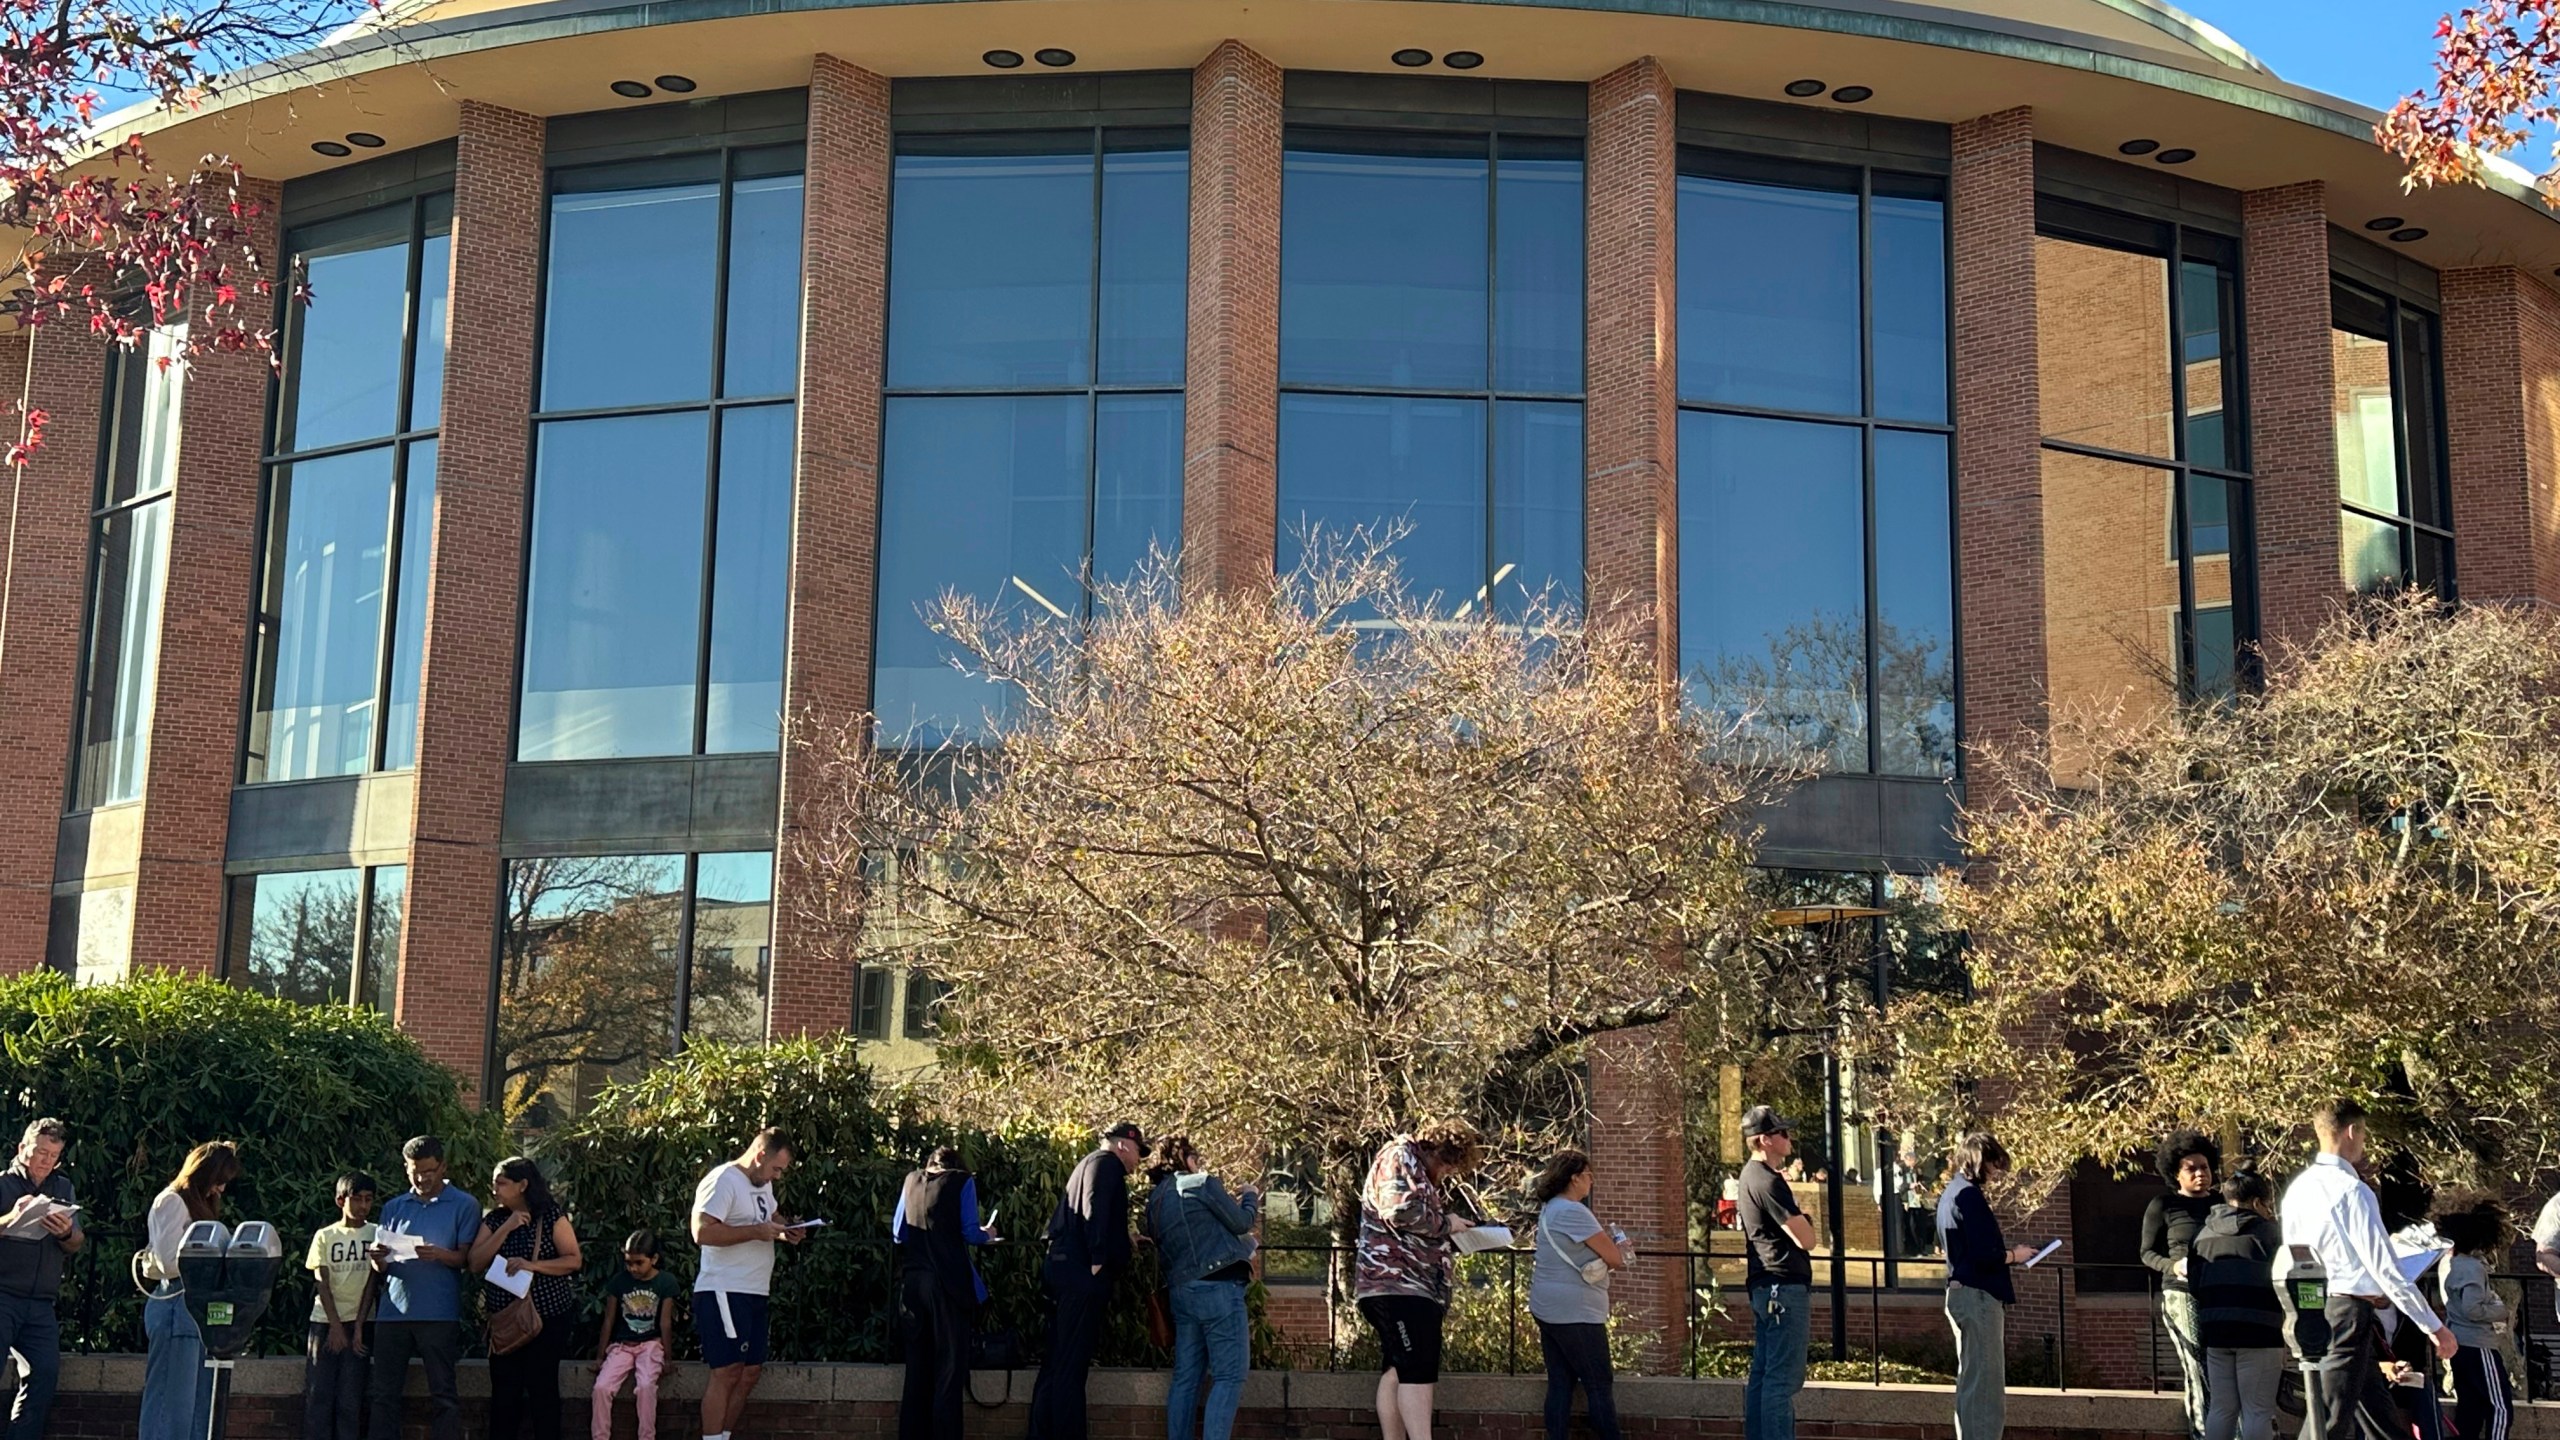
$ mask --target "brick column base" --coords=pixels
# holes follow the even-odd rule
[[[1590,1205],[1603,1222],[1623,1226],[1639,1251],[1688,1250],[1681,1045],[1675,1024],[1662,1024],[1596,1038],[1590,1045],[1591,1132],[1589,1149],[1595,1179]],[[1673,1258],[1646,1258],[1612,1283],[1612,1298],[1625,1306],[1633,1326],[1656,1337],[1645,1368],[1661,1374],[1679,1369],[1687,1346],[1687,1268]]]
[[[2336,445],[2332,416],[2333,370],[2329,258],[2324,185],[2316,181],[2246,194],[2243,198],[2244,284],[2261,635],[2271,651],[2308,641],[2345,596],[2339,564],[2340,532]]]

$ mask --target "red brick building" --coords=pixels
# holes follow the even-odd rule
[[[802,4],[419,1],[229,88],[205,111],[135,122],[162,155],[229,152],[266,188],[276,248],[310,280],[279,380],[230,359],[167,374],[57,329],[0,343],[53,430],[13,490],[0,628],[0,970],[175,967],[387,1010],[474,1085],[535,1117],[696,1034],[925,1036],[930,992],[900,976],[832,971],[794,932],[784,848],[802,781],[777,719],[807,707],[878,713],[886,740],[970,733],[992,700],[948,668],[915,610],[948,586],[1063,615],[1086,603],[1077,577],[1172,544],[1201,584],[1245,588],[1292,560],[1308,527],[1409,520],[1408,572],[1451,602],[1498,611],[1549,585],[1600,611],[1650,614],[1666,679],[1831,756],[1832,768],[1771,819],[1765,858],[1834,891],[1881,897],[1947,860],[1965,742],[2038,734],[2057,706],[2161,703],[2246,682],[2258,642],[2301,636],[2355,586],[2412,582],[2469,598],[2560,600],[2560,229],[2516,183],[2404,195],[2360,108],[2283,82],[2207,26],[2146,0],[1748,6],[1715,0],[1094,0]],[[1682,1092],[1658,1037],[1628,1036],[1594,1063],[1604,1206],[1666,1245],[1687,1237]],[[1829,1151],[1852,1184],[1841,1227],[1890,1239],[1889,1144],[1844,1116]],[[1661,1269],[1643,1302],[1675,1325],[1683,1286]]]

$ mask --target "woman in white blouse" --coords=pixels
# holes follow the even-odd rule
[[[210,1372],[205,1369],[202,1338],[186,1307],[177,1254],[191,1224],[217,1218],[223,1193],[242,1170],[236,1149],[229,1142],[207,1142],[189,1151],[175,1179],[156,1197],[148,1213],[148,1247],[137,1259],[144,1279],[155,1282],[144,1312],[148,1354],[139,1425],[141,1440],[190,1440],[205,1433],[210,1397]]]

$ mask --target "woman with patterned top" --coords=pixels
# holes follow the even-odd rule
[[[501,1162],[493,1173],[492,1190],[498,1205],[487,1212],[468,1254],[469,1272],[485,1275],[494,1260],[503,1259],[506,1275],[531,1277],[528,1295],[544,1323],[536,1338],[507,1353],[491,1356],[488,1440],[514,1440],[528,1423],[534,1440],[560,1440],[559,1364],[573,1341],[579,1302],[573,1280],[583,1265],[577,1237],[534,1162],[520,1155]],[[519,1297],[507,1288],[483,1281],[487,1311],[493,1318]]]
[[[1443,1324],[1455,1281],[1455,1234],[1472,1227],[1470,1220],[1449,1212],[1444,1182],[1477,1166],[1484,1150],[1481,1134],[1465,1121],[1438,1121],[1410,1137],[1398,1136],[1378,1152],[1362,1187],[1354,1288],[1358,1308],[1380,1335],[1383,1372],[1375,1397],[1384,1440],[1430,1440],[1435,1385],[1441,1362]]]

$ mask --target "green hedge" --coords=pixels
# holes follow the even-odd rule
[[[496,1121],[464,1107],[456,1080],[381,1016],[348,1007],[313,1007],[277,1000],[217,982],[156,975],[114,985],[77,988],[55,973],[0,980],[0,1122],[9,1148],[30,1118],[58,1115],[71,1127],[65,1163],[78,1193],[91,1246],[74,1263],[61,1307],[67,1347],[95,1351],[141,1351],[141,1296],[130,1280],[130,1256],[141,1245],[148,1206],[194,1144],[211,1138],[236,1141],[245,1171],[226,1196],[226,1219],[264,1219],[279,1228],[295,1271],[279,1290],[258,1336],[262,1353],[297,1352],[312,1296],[299,1249],[314,1229],[332,1219],[334,1177],[350,1168],[368,1171],[392,1194],[403,1184],[399,1147],[410,1135],[431,1131],[447,1137],[457,1176],[485,1175],[500,1153]]]

